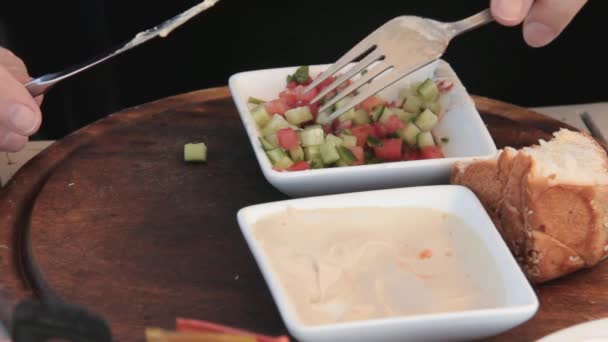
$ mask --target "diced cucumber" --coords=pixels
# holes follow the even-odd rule
[[[413,123],[409,123],[406,127],[398,131],[398,133],[402,139],[408,143],[410,145],[415,145],[417,142],[417,137],[421,132],[421,130]]]
[[[423,132],[418,135],[417,139],[417,143],[419,148],[423,148],[429,146],[435,146],[434,138],[433,137],[430,131],[426,131],[428,132]]]
[[[320,148],[321,157],[324,164],[331,164],[339,160],[340,156],[336,147],[334,143],[328,141],[321,145]]]
[[[320,147],[318,146],[310,146],[304,148],[304,154],[305,160],[310,161],[314,160],[316,158],[320,158],[321,156],[320,151]]]
[[[346,134],[339,135],[342,140],[342,146],[349,148],[354,147],[356,147],[357,143],[357,138],[354,136]]]
[[[418,114],[411,113],[399,108],[393,108],[392,110],[394,115],[395,113],[402,121],[407,122],[412,121],[417,115]]]
[[[276,114],[275,114],[265,126],[261,131],[262,136],[266,136],[275,133],[279,130],[285,128],[289,128],[287,127],[295,128],[287,121],[286,121],[284,117],[280,115]],[[298,128],[296,127],[295,127],[296,130]]]
[[[282,159],[287,156],[283,150],[279,148],[275,148],[266,152],[271,162],[274,164]]]
[[[248,103],[259,105],[264,103],[267,101],[253,97],[249,97],[248,99]]]
[[[328,134],[325,139],[327,143],[328,142],[332,142],[335,146],[340,146],[343,144],[343,140],[340,138],[332,134]]]
[[[270,148],[273,149],[279,147],[278,138],[276,133],[272,133],[274,134],[270,134],[264,137],[266,141],[272,145],[274,147]]]
[[[385,106],[382,106],[382,107],[376,110],[372,115],[372,120],[374,121],[378,121],[384,114],[385,110]]]
[[[332,112],[329,110],[323,110],[325,111],[320,111],[317,116],[316,121],[317,123],[325,125],[332,122],[329,120],[329,116],[330,116]]]
[[[336,110],[342,107],[343,107],[349,103],[354,97],[355,96],[349,95],[350,96],[346,96],[339,101],[334,104]]]
[[[317,128],[319,129],[323,129],[323,127],[321,125],[317,124],[312,124],[305,126],[304,129],[313,129]]]
[[[266,138],[262,137],[260,137],[259,140],[261,144],[263,149],[266,151],[271,150],[277,147],[278,146],[274,145],[267,140]],[[275,139],[276,137],[276,133],[275,135]]]
[[[324,137],[324,133],[323,129],[319,126],[320,127],[308,127],[300,132],[300,138],[303,146],[305,147],[319,145],[323,144],[325,140]]]
[[[347,148],[343,146],[339,146],[338,148],[338,152],[340,156],[340,161],[342,161],[346,163],[346,165],[351,165],[356,162],[357,159],[350,149]]]
[[[402,107],[405,111],[412,113],[418,114],[420,111],[422,107],[423,103],[423,101],[420,96],[411,94],[406,98],[405,102]]]
[[[341,123],[342,122],[350,120],[353,120],[356,112],[354,108],[351,108],[351,109],[339,116],[338,119]]]
[[[207,158],[207,147],[205,143],[201,142],[202,143],[186,143],[184,146],[184,161],[189,162],[206,162]]]
[[[340,167],[350,166],[350,164],[345,161],[346,160],[340,159],[335,163],[335,166]]]
[[[379,122],[384,123],[388,122],[389,118],[394,114],[396,114],[393,112],[393,108],[387,107],[384,109],[384,113],[379,117]]]
[[[354,124],[367,124],[371,122],[369,116],[365,110],[361,109],[357,110],[356,110],[353,116],[353,120],[352,118]]]
[[[252,109],[251,114],[259,128],[263,128],[271,119],[270,115],[266,110],[264,105],[259,105]]]
[[[315,158],[310,161],[310,165],[311,169],[320,169],[325,167],[325,166],[320,156]]]
[[[313,120],[314,118],[311,112],[310,107],[306,106],[302,106],[285,111],[285,116],[288,122],[294,125],[299,125],[306,122]]]
[[[282,169],[287,168],[293,165],[293,161],[288,157],[282,149],[278,148],[274,149],[266,152],[269,158],[273,165],[274,166]]]
[[[356,109],[352,108],[351,109],[339,116],[338,119],[341,122],[347,121],[353,119],[355,114],[355,110]],[[344,98],[339,101],[334,105],[336,110],[348,104],[353,98],[353,96],[345,96]]]
[[[436,125],[438,121],[438,117],[431,111],[428,109],[426,109],[416,118],[415,123],[422,131],[430,131]]]
[[[287,154],[283,150],[279,148],[275,148],[275,149],[267,151],[266,153],[270,160],[274,167],[275,166],[281,168],[289,167],[293,163]]]
[[[434,114],[439,115],[440,115],[442,108],[441,103],[440,105],[439,101],[429,101],[431,102],[426,102],[423,104],[423,108],[431,110]]]
[[[439,96],[439,90],[435,82],[431,79],[426,79],[418,88],[418,93],[422,96],[423,100],[428,101],[435,101]]]
[[[275,162],[274,166],[280,169],[284,169],[288,168],[294,164],[294,162],[287,156],[286,156],[280,160],[276,163]]]
[[[296,162],[304,160],[304,151],[302,147],[300,146],[298,146],[289,150],[289,155],[292,160],[292,161]]]
[[[399,99],[403,100],[412,95],[418,95],[417,88],[423,83],[421,82],[416,82],[412,83],[408,86],[403,88],[399,93]]]

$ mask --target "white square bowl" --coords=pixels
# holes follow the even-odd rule
[[[295,172],[282,172],[274,170],[271,163],[259,143],[259,131],[247,105],[247,101],[250,96],[267,99],[277,98],[280,91],[284,89],[286,76],[294,71],[296,67],[278,68],[238,73],[230,77],[229,86],[235,103],[261,169],[267,181],[280,191],[291,197],[298,197],[412,186],[444,184],[448,182],[452,165],[457,161],[463,161],[494,156],[497,152],[495,144],[466,90],[451,67],[442,59],[397,82],[380,93],[385,99],[396,100],[400,89],[414,82],[421,81],[429,77],[436,79],[445,79],[454,83],[453,89],[442,96],[441,104],[448,111],[433,131],[436,138],[448,137],[450,142],[442,147],[446,158],[426,160],[392,162],[379,164],[318,169]],[[329,65],[310,66],[311,75],[316,75],[326,69]]]
[[[246,207],[238,212],[237,217],[242,232],[270,290],[284,322],[291,335],[302,342],[345,341],[353,342],[362,341],[461,341],[489,337],[508,330],[530,319],[537,311],[539,302],[532,288],[476,196],[467,188],[454,185],[439,185],[374,191],[295,199]],[[498,306],[493,308],[433,314],[403,316],[384,319],[376,319],[317,326],[302,324],[267,256],[255,238],[252,227],[259,219],[290,208],[301,209],[368,207],[409,207],[438,209],[461,218],[479,239],[480,243],[469,248],[484,248],[490,253],[493,264],[497,267],[500,278],[487,282],[503,288],[504,297]],[[471,273],[475,279],[487,279],[486,275]]]

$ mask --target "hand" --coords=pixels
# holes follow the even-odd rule
[[[42,98],[34,99],[22,84],[31,79],[22,60],[6,49],[0,47],[0,151],[16,152],[20,150],[26,145],[29,136],[33,134],[39,129],[42,118],[41,112],[39,108]]]
[[[542,47],[552,42],[566,27],[585,4],[587,0],[491,0],[491,7],[492,14],[499,23],[508,26],[516,26],[523,22],[523,36],[527,44],[533,47]]]

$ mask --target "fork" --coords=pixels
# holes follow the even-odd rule
[[[415,16],[399,16],[389,21],[377,29],[357,44],[304,89],[305,94],[337,73],[347,65],[361,57],[360,61],[338,77],[327,87],[312,99],[311,103],[317,103],[340,85],[366,70],[366,72],[319,108],[318,123],[327,124],[370,97],[410,74],[432,63],[441,57],[452,39],[465,32],[494,21],[489,9],[484,10],[463,20],[452,22],[443,22]],[[336,103],[365,85],[366,89],[360,92],[344,105],[330,114],[328,110]]]
[[[24,84],[26,88],[33,97],[44,94],[58,83],[92,67],[157,37],[165,37],[178,27],[182,25],[195,16],[215,5],[220,0],[206,0],[185,11],[159,25],[137,34],[128,42],[115,49],[110,52],[75,66],[59,72],[47,74],[29,81]]]

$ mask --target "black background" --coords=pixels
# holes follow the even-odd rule
[[[332,1],[263,1],[221,0],[214,8],[191,21],[166,39],[155,40],[56,87],[46,97],[43,109],[45,118],[40,132],[35,138],[55,139],[117,110],[178,93],[210,87],[226,85],[230,75],[239,71],[306,64],[331,63],[359,40],[389,19],[402,14],[422,15],[442,20],[456,20],[472,14],[488,6],[489,1],[466,0]],[[591,0],[559,39],[546,48],[532,49],[523,42],[520,27],[508,28],[495,24],[476,30],[453,41],[444,58],[451,64],[471,93],[492,97],[525,106],[533,106],[604,101],[607,70],[603,64],[606,57],[603,46],[606,42],[604,22],[608,9],[608,1]],[[197,0],[143,1],[91,0],[23,0],[17,1],[1,0],[0,5],[0,44],[8,47],[25,60],[33,76],[55,71],[87,59],[131,38],[135,33],[155,25],[196,4]]]

